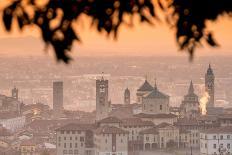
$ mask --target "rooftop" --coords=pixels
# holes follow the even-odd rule
[[[211,128],[212,129],[202,130],[201,133],[211,134],[215,134],[213,133],[218,134],[225,134],[223,133],[228,134],[232,134],[232,127],[231,126],[227,126],[225,127]]]
[[[100,127],[95,130],[95,133],[98,134],[128,134],[128,131],[123,130],[119,128],[112,126],[102,126],[104,127]]]
[[[152,91],[154,89],[150,83],[146,80],[145,81],[142,86],[141,85],[139,89],[136,90],[139,91]]]
[[[108,117],[103,119],[98,122],[100,123],[121,123],[122,122],[119,118],[115,117],[111,116],[113,117]]]
[[[169,113],[170,114],[150,114],[141,113],[134,115],[135,117],[144,118],[176,118],[177,116],[173,114]]]

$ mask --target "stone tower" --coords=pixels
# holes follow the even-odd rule
[[[194,93],[194,89],[192,81],[190,83],[189,89],[187,95],[184,96],[184,100],[183,100],[181,105],[180,106],[181,117],[190,118],[195,118],[200,115],[200,111],[199,104],[198,96]]]
[[[96,80],[96,119],[97,121],[102,119],[108,117],[108,115],[110,108],[110,102],[108,100],[108,80],[104,80],[103,76],[100,80]]]
[[[214,107],[214,81],[215,77],[212,69],[210,63],[209,66],[205,75],[205,91],[207,92],[209,96],[209,100],[207,104],[207,107]]]
[[[124,103],[125,105],[129,105],[130,103],[130,91],[127,87],[124,93]]]
[[[15,86],[12,90],[12,97],[18,100],[18,90]]]
[[[57,117],[57,118],[62,116],[63,112],[63,82],[61,81],[55,81],[57,82],[53,82],[53,106],[54,116]]]

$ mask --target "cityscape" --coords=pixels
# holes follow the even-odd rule
[[[48,60],[40,57],[21,58],[21,62],[15,58],[0,58],[1,69],[0,84],[0,155],[232,155],[232,97],[231,89],[232,85],[231,58],[220,57],[207,58],[203,57],[198,58],[187,66],[182,62],[183,58],[179,57],[162,57],[152,58],[146,57],[142,58],[132,57],[117,58],[111,57],[98,58],[86,57],[79,60],[78,64],[74,63],[66,67],[62,66],[58,69]]]

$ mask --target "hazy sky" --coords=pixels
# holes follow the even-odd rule
[[[134,27],[130,28],[127,26],[122,26],[119,32],[118,40],[114,40],[113,38],[107,38],[106,35],[97,32],[92,27],[91,29],[88,22],[79,22],[85,24],[78,25],[77,29],[80,36],[82,40],[82,43],[75,43],[73,50],[74,55],[84,56],[121,55],[141,55],[145,56],[174,55],[187,55],[180,52],[178,52],[178,48],[175,41],[175,30],[170,28],[164,23],[157,23],[153,26],[146,24],[142,24],[137,22],[136,18],[134,21]],[[2,23],[0,23],[0,54],[15,55],[44,55],[44,45],[38,36],[40,35],[35,27],[30,27],[26,28],[23,32],[19,32],[16,28],[13,33],[6,33],[3,28]],[[205,44],[204,48],[198,49],[196,54],[197,56],[202,55],[227,54],[231,54],[232,44],[231,45],[232,35],[232,21],[227,17],[221,17],[218,21],[209,24],[210,26],[210,30],[213,30],[216,39],[221,46],[218,48],[214,49]],[[49,53],[53,53],[50,50]]]

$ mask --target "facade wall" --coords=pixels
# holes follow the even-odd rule
[[[62,155],[71,154],[76,155],[78,154],[85,155],[85,132],[83,131],[62,131],[57,131],[57,150],[57,155]]]
[[[232,153],[232,134],[213,134],[201,133],[200,136],[200,151],[201,155],[220,155],[219,150],[225,154],[231,155]]]
[[[22,128],[23,127],[24,127],[26,120],[25,121],[25,116],[20,116],[18,117],[6,119],[0,119],[0,124],[1,124],[6,128],[12,131],[13,132],[17,131],[17,130]]]
[[[143,109],[143,113],[150,114],[168,114],[169,112],[169,99],[155,98],[144,98],[142,99]]]

